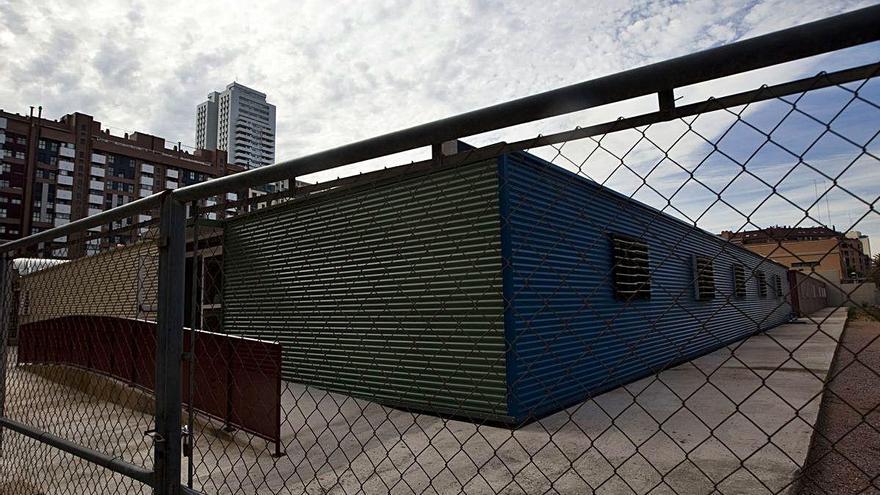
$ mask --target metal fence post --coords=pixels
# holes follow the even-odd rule
[[[184,313],[185,281],[185,227],[186,217],[184,205],[168,194],[162,201],[159,234],[160,257],[159,262],[158,315],[156,365],[156,400],[154,462],[155,480],[154,493],[160,495],[176,494],[180,492],[181,474],[181,376]]]
[[[0,311],[3,311],[0,315],[0,417],[5,417],[6,383],[6,372],[8,356],[7,352],[9,333],[9,316],[12,309],[8,306],[12,303],[11,292],[11,287],[8,286],[11,282],[9,274],[10,269],[8,256],[5,253],[0,256]],[[3,456],[3,428],[0,426],[0,456]]]

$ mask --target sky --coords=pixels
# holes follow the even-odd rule
[[[195,107],[211,92],[235,80],[266,93],[277,108],[277,159],[285,160],[441,118],[864,7],[874,2],[836,0],[700,1],[407,1],[188,2],[99,0],[79,2],[0,0],[0,108],[25,114],[30,106],[43,105],[43,115],[54,119],[74,111],[91,114],[117,134],[139,130],[192,145]],[[740,176],[725,192],[726,202],[702,213],[718,196],[692,180],[676,193],[691,171],[716,191],[733,180],[736,167],[761,145],[762,135],[727,112],[700,116],[692,126],[702,130],[675,141],[687,126],[682,121],[609,136],[595,153],[595,139],[566,144],[563,158],[553,149],[534,150],[558,163],[712,231],[743,229],[746,216],[758,225],[828,222],[842,229],[853,225],[873,237],[880,250],[880,215],[869,208],[880,190],[878,154],[878,108],[851,97],[855,85],[806,95],[797,105],[833,121],[835,127],[863,141],[847,142],[779,100],[739,110],[756,129],[774,129],[773,138],[786,146],[764,146],[747,164],[752,175]],[[880,48],[874,44],[677,91],[682,103],[876,61]],[[656,110],[655,98],[640,99],[467,138],[475,146],[514,140]],[[426,149],[317,174],[305,179],[322,180],[426,157]],[[773,190],[762,179],[782,180],[777,190],[801,207],[821,199],[808,216],[778,196],[761,203]],[[872,80],[858,90],[861,97],[880,102],[878,83]],[[633,170],[618,168],[619,158],[636,143],[624,160]],[[851,162],[836,188],[830,181]],[[806,161],[784,179],[786,171],[798,163],[797,154]],[[667,160],[645,137],[669,151]],[[718,151],[705,158],[719,138]]]

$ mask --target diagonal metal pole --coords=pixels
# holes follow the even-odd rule
[[[185,284],[185,206],[166,193],[162,201],[159,234],[160,257],[159,268],[157,345],[156,352],[156,400],[154,462],[155,478],[154,493],[158,495],[171,495],[180,493],[181,467],[181,368],[182,363]]]

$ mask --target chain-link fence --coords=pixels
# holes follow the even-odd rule
[[[153,221],[137,222],[143,215],[134,214],[28,245],[4,256],[3,293],[5,352],[4,419],[16,423],[3,430],[0,460],[3,473],[0,493],[73,493],[102,492],[149,493],[150,487],[143,482],[153,467],[153,441],[147,433],[154,428],[156,372],[156,323],[159,253],[157,229]],[[52,440],[48,445],[18,430],[18,426],[39,430]],[[64,449],[69,445],[78,445],[99,459],[83,459]],[[123,472],[116,474],[101,467],[102,463],[118,464]]]
[[[39,237],[6,248],[3,304],[7,337],[0,483],[14,493],[175,492],[179,483],[201,493],[872,493],[880,490],[880,313],[875,268],[862,235],[879,225],[880,62],[769,85],[746,87],[676,105],[674,88],[875,40],[875,8],[766,37],[724,52],[710,52],[517,102],[272,167],[181,189],[115,215],[163,207],[152,222],[74,233],[54,243]],[[660,106],[634,116],[477,148],[455,138],[529,122],[556,115],[657,92]],[[425,145],[433,144],[431,159],[324,182],[297,181],[308,174]],[[286,190],[266,196],[264,184],[287,180]],[[241,201],[218,204],[209,198],[235,191]]]

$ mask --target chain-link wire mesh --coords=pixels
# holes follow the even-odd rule
[[[153,439],[144,433],[154,429],[154,407],[157,295],[159,265],[157,235],[153,220],[137,224],[137,216],[86,229],[7,253],[4,278],[5,380],[3,417],[63,440],[150,471],[153,465]],[[51,493],[150,493],[148,486],[15,431],[4,428],[0,452],[0,492],[14,494]]]
[[[197,200],[189,206],[182,275],[168,278],[174,264],[159,266],[159,251],[172,243],[155,226],[125,221],[13,253],[4,276],[5,385],[2,416],[148,470],[153,468],[155,397],[157,346],[160,280],[184,286],[183,297],[163,302],[168,313],[182,309],[183,483],[202,493],[869,493],[880,490],[880,431],[880,320],[876,270],[857,231],[877,231],[880,65],[873,64],[679,106],[661,103],[659,111],[521,141],[474,148],[463,142],[441,143],[430,160],[312,185],[289,177],[286,191],[265,187]],[[15,493],[135,492],[149,487],[6,428],[0,447],[0,486]]]
[[[193,432],[188,484],[205,493],[780,493],[868,493],[879,488],[880,465],[867,452],[878,447],[878,351],[877,290],[865,247],[848,233],[877,226],[879,91],[875,65],[858,68],[860,76],[841,82],[841,73],[819,75],[790,86],[765,87],[684,107],[514,143],[476,149],[452,142],[434,160],[320,184],[305,184],[267,200],[244,201],[219,225],[202,210],[197,247],[190,321],[200,328],[282,347],[280,364],[258,357],[244,347],[196,360],[194,368],[218,380],[201,391],[227,407],[227,415],[193,413],[187,427]],[[279,436],[255,433],[246,415],[272,421],[279,406]],[[234,358],[248,373],[228,380]],[[257,395],[253,389],[270,390],[275,382],[280,394]],[[846,225],[830,225],[830,208]],[[528,142],[544,145],[521,151]]]

